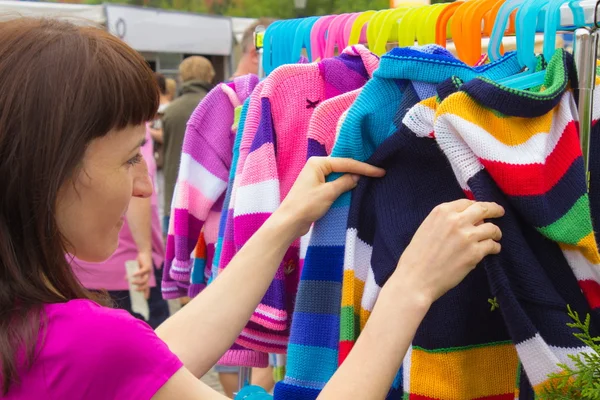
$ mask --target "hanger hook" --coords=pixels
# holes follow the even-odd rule
[[[594,24],[595,28],[600,28],[600,25],[598,19],[598,11],[600,4],[600,0],[597,0],[596,3],[594,11]]]

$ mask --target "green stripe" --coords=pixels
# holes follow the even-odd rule
[[[432,350],[423,348],[418,346],[413,346],[413,349],[415,349],[426,352],[431,354],[440,353],[445,353],[461,351],[473,349],[491,347],[505,345],[515,345],[511,340],[505,341],[493,342],[481,344],[458,347],[445,348],[435,349]]]
[[[578,199],[570,210],[558,220],[548,226],[539,228],[538,229],[543,235],[554,241],[571,245],[577,245],[581,240],[592,232],[592,228],[588,195],[586,193]]]
[[[356,341],[359,333],[359,316],[354,313],[354,306],[345,306],[341,308],[340,329],[340,341]]]

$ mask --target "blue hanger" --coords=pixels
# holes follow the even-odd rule
[[[500,50],[505,31],[506,31],[509,19],[512,12],[522,4],[523,0],[507,0],[500,8],[497,15],[496,20],[493,27],[488,46],[488,56],[491,61],[495,61],[501,58]]]
[[[273,61],[274,68],[287,64],[293,64],[298,62],[298,59],[293,59],[292,54],[292,46],[290,46],[294,41],[297,29],[303,19],[291,19],[293,20],[288,20],[281,24],[274,39],[276,44]]]
[[[272,57],[273,53],[273,38],[277,31],[278,26],[284,22],[280,20],[276,21],[269,25],[264,34],[263,43],[263,68],[266,75],[268,75],[274,69]]]
[[[302,48],[306,49],[306,52],[309,60],[312,61],[312,54],[311,49],[310,38],[311,30],[313,26],[320,17],[307,17],[309,18],[304,18],[298,27],[295,36],[292,48],[292,58],[296,57],[298,61],[302,53]]]
[[[546,60],[550,60],[555,51],[556,37],[557,30],[560,25],[560,10],[562,5],[568,2],[574,18],[574,27],[581,27],[585,26],[585,16],[582,8],[578,0],[550,0],[548,4],[545,19],[545,33],[543,49],[543,53]]]

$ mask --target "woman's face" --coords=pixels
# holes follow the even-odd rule
[[[68,251],[82,260],[92,262],[102,262],[111,256],[118,246],[120,230],[124,223],[129,202],[132,196],[147,197],[151,195],[153,186],[149,178],[146,164],[139,151],[145,137],[145,125],[131,127],[118,131],[113,131],[103,137],[93,140],[89,145],[84,157],[80,171],[73,181],[67,181],[60,189],[57,201],[57,220],[60,231],[67,241]]]

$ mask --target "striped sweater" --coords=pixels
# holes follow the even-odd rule
[[[340,314],[344,248],[350,197],[349,193],[340,197],[325,216],[315,223],[299,286],[288,349],[287,373],[284,381],[277,384],[274,397],[284,399],[315,399],[337,368],[340,330]],[[509,54],[497,62],[476,68],[470,68],[440,48],[431,45],[434,55],[407,48],[397,48],[382,57],[379,69],[375,72],[372,80],[367,83],[346,116],[332,153],[336,157],[349,157],[365,162],[380,144],[397,129],[406,111],[420,100],[435,95],[434,86],[455,74],[467,80],[482,74],[496,80],[513,74],[520,69],[515,54]],[[338,179],[335,174],[328,179]],[[416,86],[411,81],[419,82]]]
[[[378,64],[378,58],[361,45],[347,48],[339,57],[324,60],[317,64],[287,65],[276,69],[264,82],[261,94],[261,114],[258,129],[241,173],[236,179],[238,183],[234,210],[234,240],[239,250],[276,209],[287,194],[306,162],[306,138],[309,120],[314,110],[321,101],[358,88],[362,87]],[[286,352],[290,320],[299,274],[299,243],[295,242],[288,250],[273,281],[250,321],[265,329],[256,329],[256,325],[248,325],[236,341],[240,344],[256,350],[281,354]]]
[[[569,79],[574,73],[571,56],[559,49],[548,65],[545,82],[540,92],[507,89],[487,79],[477,79],[463,85],[458,79],[447,83],[447,94],[439,94],[444,99],[436,111],[434,129],[437,142],[448,158],[461,187],[477,200],[498,202],[507,208],[507,215],[498,222],[504,233],[502,254],[490,258],[486,269],[492,290],[533,391],[537,396],[548,383],[548,373],[560,372],[557,362],[572,364],[567,354],[592,351],[576,339],[566,324],[569,320],[566,311],[568,304],[582,314],[592,312],[592,321],[597,321],[600,304],[600,258],[592,226],[582,155],[578,137],[575,99],[569,88]],[[521,398],[533,398],[532,390],[521,382]],[[522,235],[514,228],[521,225]]]
[[[192,263],[191,254],[198,240],[199,234],[206,222],[204,239],[207,243],[207,256],[214,251],[222,203],[228,177],[234,136],[232,132],[234,109],[252,92],[258,80],[256,76],[249,75],[235,80],[228,84],[222,84],[213,89],[198,106],[188,122],[182,150],[180,169],[174,194],[166,248],[166,255],[162,289],[164,297],[170,299],[187,295],[192,277],[192,294],[197,294],[205,285],[205,263],[200,263],[197,272],[191,277]]]

